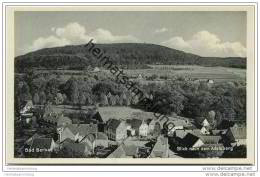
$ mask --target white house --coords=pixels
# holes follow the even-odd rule
[[[207,119],[204,119],[201,125],[204,127],[206,127],[210,126],[210,125]]]
[[[201,133],[202,134],[207,135],[211,133],[209,131],[206,127],[202,127],[200,131]]]
[[[142,136],[148,136],[149,128],[149,127],[145,121],[143,119],[142,123],[139,128],[139,135]]]
[[[97,67],[95,67],[93,71],[94,72],[100,72],[100,69]]]
[[[188,123],[186,120],[176,120],[168,122],[166,128],[168,129],[167,132],[168,130],[168,135],[173,135],[176,130],[183,130],[184,128]]]
[[[24,114],[31,110],[33,107],[33,105],[32,100],[28,100],[23,108],[21,109],[20,114]]]

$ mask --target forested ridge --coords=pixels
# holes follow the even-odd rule
[[[126,69],[141,69],[147,68],[149,64],[178,65],[190,65],[213,66],[217,66],[241,68],[246,68],[246,58],[234,57],[221,58],[215,57],[203,57],[166,47],[158,45],[153,44],[137,43],[118,43],[114,44],[97,44],[94,46],[99,48],[116,64]],[[100,66],[102,65],[87,49],[84,45],[76,45],[72,46],[67,46],[61,47],[47,48],[32,52],[15,58],[15,64],[16,72],[24,72],[25,68],[28,69],[34,68],[53,69],[59,69],[57,68],[68,69],[82,70],[90,66]]]

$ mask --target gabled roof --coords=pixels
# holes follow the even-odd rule
[[[98,112],[97,112],[92,116],[92,120],[95,120],[100,123],[103,123],[104,121],[100,113]]]
[[[75,143],[75,141],[71,140],[73,139],[67,138],[61,142],[62,144],[67,143]]]
[[[91,134],[89,134],[85,136],[81,141],[81,142],[85,142],[83,141],[87,139],[89,142],[93,143],[94,142],[96,138],[95,139],[95,135]]]
[[[138,119],[132,119],[131,122],[131,127],[136,130],[138,130],[140,127],[142,123],[142,120]]]
[[[68,128],[75,136],[78,132],[80,136],[85,136],[89,134],[96,134],[98,130],[98,128],[96,124],[70,124],[68,125],[64,128]]]
[[[51,147],[51,146],[53,139],[51,138],[37,138],[33,139],[31,147],[32,148],[48,149],[52,148]]]
[[[185,147],[189,147],[188,148],[193,146],[199,139],[200,138],[190,133],[189,133],[182,139],[182,143]]]
[[[233,135],[235,139],[246,139],[246,128],[244,127],[233,127],[229,128],[229,129]]]
[[[109,121],[108,119],[107,126],[107,127],[114,130],[117,129],[118,126],[120,125],[121,121],[116,119],[110,119]]]
[[[122,146],[119,146],[116,150],[111,153],[107,158],[122,158],[126,157],[126,156],[125,152]]]
[[[146,124],[148,125],[152,122],[152,118],[151,120],[150,118],[146,120]]]
[[[107,157],[110,158],[119,158],[130,157],[128,156],[134,157],[137,153],[138,147],[134,145],[130,145],[120,144],[122,145],[118,146],[118,148]]]
[[[75,124],[70,124],[66,126],[65,129],[67,128],[67,129],[71,131],[72,134],[76,135],[78,132],[78,127],[77,126],[79,125]]]
[[[43,138],[44,136],[45,135],[40,135],[37,133],[36,133],[26,141],[25,144],[30,145],[32,145],[32,141],[37,138]]]

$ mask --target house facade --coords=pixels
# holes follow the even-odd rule
[[[148,136],[149,128],[149,127],[145,121],[142,121],[142,123],[139,128],[139,134],[140,136],[144,136],[144,137]]]
[[[109,121],[108,119],[106,133],[108,137],[109,140],[118,141],[123,141],[126,137],[127,139],[127,125],[125,121],[114,119],[110,119]]]
[[[244,127],[232,127],[228,129],[225,135],[232,146],[235,146],[246,145],[246,128]]]

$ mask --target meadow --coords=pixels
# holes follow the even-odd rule
[[[142,84],[155,83],[162,84],[165,80],[159,77],[167,77],[167,79],[175,79],[179,77],[184,77],[189,78],[193,80],[205,80],[209,79],[215,82],[221,82],[246,81],[246,69],[235,68],[225,67],[207,67],[195,65],[149,65],[150,69],[124,69],[124,73],[130,78],[135,78],[141,75],[143,79],[142,80]],[[61,82],[66,82],[72,75],[77,78],[85,79],[89,78],[88,76],[92,75],[96,75],[102,78],[108,76],[112,78],[114,77],[109,70],[100,68],[100,72],[94,72],[87,70],[36,70],[37,73],[51,73],[55,78],[57,74],[59,74]],[[151,80],[146,79],[154,75],[158,78]]]

